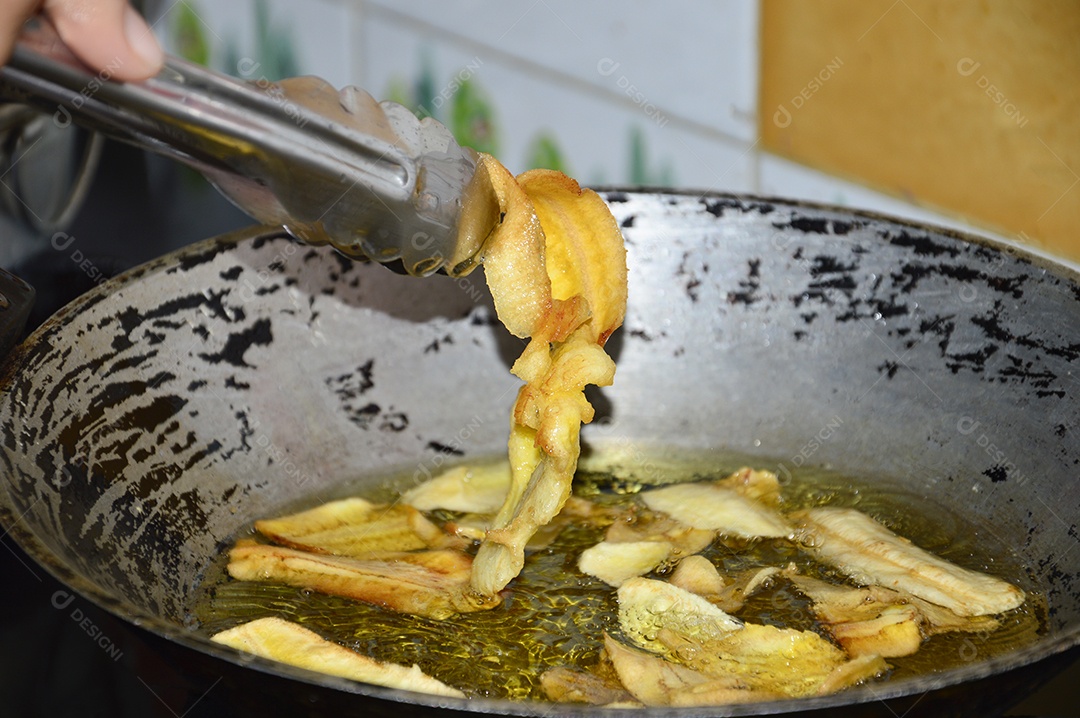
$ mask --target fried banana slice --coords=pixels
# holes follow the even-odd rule
[[[928,637],[941,633],[956,632],[979,633],[987,633],[996,629],[1001,625],[1000,621],[991,615],[963,616],[957,614],[949,609],[910,595],[904,594],[904,599],[917,608],[923,619],[923,631]]]
[[[845,662],[833,669],[817,689],[817,695],[827,695],[865,682],[886,673],[890,667],[883,657],[875,655],[864,655]]]
[[[873,618],[860,621],[836,623],[829,626],[829,631],[833,637],[845,650],[852,657],[871,655],[886,657],[900,657],[914,654],[922,645],[923,637],[920,627],[920,614],[914,607],[896,604],[884,607],[878,615]]]
[[[687,666],[711,676],[738,679],[754,689],[778,693],[791,697],[822,695],[876,676],[886,671],[888,666],[880,656],[861,656],[853,666],[845,653],[815,632],[748,623],[743,628],[717,641],[704,641],[665,629],[657,636],[670,655],[677,657]]]
[[[662,652],[666,649],[658,639],[661,630],[668,629],[679,634],[696,636],[707,641],[718,641],[741,629],[744,624],[713,605],[701,597],[662,581],[637,577],[627,580],[618,590],[618,616],[621,630],[638,645],[653,652]]]
[[[422,511],[441,509],[469,514],[493,514],[502,506],[510,487],[511,475],[509,463],[503,461],[490,464],[468,465],[454,467],[404,493],[401,502]]]
[[[798,574],[793,570],[788,570],[783,573],[799,591],[813,602],[813,609],[816,616],[826,623],[836,623],[874,619],[888,606],[904,603],[904,593],[874,585],[859,588],[834,584],[818,579]]]
[[[248,653],[309,670],[371,684],[441,696],[465,698],[463,693],[422,672],[416,664],[410,667],[397,664],[379,662],[334,643],[299,625],[276,617],[268,617],[255,620],[210,636],[212,641]]]
[[[929,602],[946,608],[961,616],[974,616],[1001,613],[1023,605],[1026,596],[1021,589],[995,577],[959,567],[917,547],[908,540],[895,534],[870,517],[854,509],[842,508],[817,508],[795,513],[790,517],[798,524],[801,545],[816,558],[837,568],[859,584],[872,584],[905,592]]]
[[[583,573],[596,577],[611,586],[617,588],[630,578],[641,576],[657,568],[669,558],[673,548],[671,544],[661,541],[622,542],[618,543],[605,541],[583,550],[578,559],[578,567]]]
[[[715,532],[687,527],[662,514],[646,511],[632,511],[616,517],[607,530],[605,540],[583,551],[579,557],[578,566],[581,571],[598,578],[616,588],[630,578],[646,574],[665,563],[700,551],[710,544],[715,537]]]
[[[513,471],[513,485],[507,502],[497,515],[478,552],[474,566],[473,586],[478,592],[490,595],[504,588],[523,568],[525,546],[537,529],[551,521],[569,497],[579,449],[579,435],[581,424],[592,420],[592,408],[584,398],[583,389],[586,384],[609,385],[615,366],[598,346],[576,333],[555,350],[549,375],[540,387],[530,384],[522,388],[516,407],[534,404],[530,417],[515,409],[515,420],[510,432],[509,449]],[[552,377],[568,370],[581,372],[576,377],[561,379]]]
[[[773,579],[781,573],[781,569],[774,567],[760,567],[741,571],[729,578],[725,579],[728,584],[718,595],[705,597],[712,603],[726,612],[737,612],[743,609],[746,602],[758,592],[771,586]]]
[[[531,201],[509,171],[490,155],[480,154],[476,173],[486,173],[498,200],[502,216],[493,236],[485,244],[482,259],[486,281],[493,298],[498,318],[512,335],[522,338],[529,337],[536,331],[543,317],[552,310],[553,304],[550,279],[546,269],[546,239]]]
[[[989,615],[961,617],[945,607],[935,605],[904,593],[878,586],[856,587],[834,585],[818,579],[799,575],[787,575],[793,585],[813,602],[813,611],[841,646],[852,656],[872,654],[888,658],[914,654],[920,647],[924,639],[935,634],[949,632],[985,632],[995,630],[1000,623]]]
[[[783,695],[765,690],[754,690],[744,682],[732,677],[716,678],[679,664],[668,661],[654,654],[625,646],[605,633],[604,640],[605,649],[623,686],[639,701],[647,706],[713,706],[783,698]]]
[[[635,511],[611,523],[605,535],[605,541],[614,543],[648,541],[660,541],[672,545],[671,558],[675,559],[695,554],[703,550],[712,543],[716,536],[716,531],[694,528],[679,522],[664,514],[650,511]]]
[[[707,599],[720,595],[729,586],[714,564],[703,556],[693,555],[680,560],[671,575],[669,580],[672,585]]]
[[[757,501],[773,509],[778,508],[781,502],[781,494],[778,476],[773,472],[766,470],[758,470],[747,467],[743,467],[724,478],[713,482],[714,485],[732,490],[748,499]]]
[[[748,498],[733,489],[713,483],[680,483],[642,492],[639,497],[650,509],[665,513],[683,524],[699,529],[707,529],[742,538],[777,538],[789,536],[793,530],[779,514],[762,503]]]
[[[550,279],[553,299],[567,301],[580,296],[585,300],[589,310],[588,327],[591,339],[600,346],[604,345],[611,333],[621,325],[625,315],[627,296],[627,272],[625,247],[618,225],[605,202],[591,190],[583,189],[573,180],[560,173],[548,170],[533,170],[518,176],[518,182],[525,191],[533,205],[545,234],[546,272]]]
[[[898,592],[875,586],[860,588],[838,586],[813,578],[795,575],[789,577],[796,588],[813,601],[813,611],[834,638],[851,656],[878,655],[885,657],[899,657],[913,654],[921,647],[924,637],[921,627],[922,618],[917,608],[904,602]]]
[[[284,547],[254,544],[236,546],[230,553],[229,575],[238,580],[274,581],[366,602],[392,610],[442,620],[455,614],[488,609],[500,603],[498,597],[478,597],[469,587],[472,562],[468,555],[455,550],[433,550],[393,554],[370,560],[312,554]]]
[[[461,543],[445,533],[413,507],[399,504],[393,506],[376,504],[359,498],[350,498],[331,502],[306,511],[278,518],[257,521],[254,526],[260,533],[277,543],[309,552],[361,558],[372,558],[381,553],[407,551],[428,548],[460,547]]]
[[[483,262],[499,317],[513,334],[532,339],[511,370],[524,381],[513,409],[508,447],[512,480],[507,496],[480,548],[474,563],[472,586],[479,594],[494,595],[520,572],[528,539],[559,512],[568,497],[580,450],[579,427],[593,419],[593,409],[582,393],[586,384],[608,386],[614,377],[614,363],[602,348],[609,335],[623,322],[626,298],[625,250],[619,228],[603,200],[560,173],[538,169],[514,178],[491,157],[481,157],[502,207],[503,220],[486,246]]]
[[[704,599],[663,582],[640,578],[627,580],[618,591],[620,629],[639,646],[711,678],[737,682],[751,690],[792,697],[815,695],[875,676],[886,670],[885,661],[878,656],[851,666],[843,651],[814,632],[739,622]]]
[[[618,518],[624,513],[618,510],[600,506],[586,499],[570,495],[558,514],[548,523],[540,528],[531,536],[526,545],[526,551],[537,551],[548,547],[568,525],[588,525],[605,526]],[[493,514],[467,514],[443,526],[447,533],[474,541],[482,541],[490,527],[494,518]]]
[[[690,556],[680,560],[670,578],[670,584],[702,597],[726,613],[735,613],[743,608],[746,601],[760,590],[769,586],[773,578],[782,573],[781,569],[774,567],[761,567],[744,570],[732,577],[724,577],[709,560],[701,556]]]
[[[562,667],[547,670],[541,676],[541,686],[549,700],[560,702],[584,703],[594,705],[621,705],[633,702],[633,696],[614,678],[609,679],[589,671]]]

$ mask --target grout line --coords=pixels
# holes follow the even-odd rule
[[[765,152],[767,151],[755,147],[751,154],[752,158],[750,163],[751,183],[752,192],[757,195],[762,195],[763,191],[761,177],[762,179],[762,166]],[[761,139],[759,135],[758,143]]]
[[[761,127],[762,118],[761,109],[762,71],[762,50],[764,43],[763,35],[762,0],[754,0],[752,9],[751,30],[748,34],[749,40],[752,44],[752,50],[749,66],[752,77],[752,105],[750,109],[752,120],[752,130],[754,139],[749,166],[751,191],[758,195],[762,195],[762,169],[764,148]]]
[[[381,5],[367,5],[369,17],[378,16],[468,48],[470,52],[486,54],[515,69],[535,77],[597,97],[610,101],[626,109],[640,111],[639,106],[631,99],[619,92],[499,49],[489,46],[456,32]],[[707,124],[664,109],[664,115],[671,125],[722,143],[741,151],[754,142],[736,136]],[[754,134],[756,137],[756,123],[754,123]]]
[[[750,165],[750,176],[752,192],[759,195],[763,194],[761,180],[764,148],[761,130],[762,116],[761,105],[763,54],[762,50],[764,42],[763,37],[762,0],[754,0],[752,14],[752,28],[748,36],[753,46],[752,56],[749,65],[752,76],[753,97],[751,111],[754,145]]]

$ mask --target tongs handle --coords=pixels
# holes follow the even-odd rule
[[[142,83],[113,82],[109,66],[95,75],[73,56],[48,22],[37,20],[26,27],[7,66],[0,69],[0,95],[50,111],[58,124],[74,122],[186,163],[206,175],[231,200],[262,223],[284,225],[292,234],[313,244],[331,243],[346,254],[386,261],[402,258],[410,273],[425,274],[443,267],[460,272],[466,270],[491,226],[489,216],[476,227],[459,227],[462,199],[475,175],[476,153],[458,146],[441,124],[418,120],[400,106],[377,102],[357,87],[340,92],[318,78],[293,78],[279,82],[242,82],[175,57],[168,57],[161,73]]]
[[[70,123],[76,113],[81,123],[121,139],[129,139],[196,166],[230,170],[246,163],[257,167],[265,162],[266,150],[286,161],[307,163],[328,173],[337,169],[340,162],[328,154],[343,149],[357,155],[358,163],[368,173],[370,186],[390,195],[400,191],[407,185],[412,162],[396,147],[378,138],[334,127],[327,119],[292,104],[267,81],[264,90],[170,55],[160,74],[141,83],[112,82],[109,66],[93,75],[67,48],[49,24],[38,21],[20,37],[3,79],[28,93],[24,99],[55,105],[54,119],[61,124]],[[250,153],[253,147],[265,152]]]

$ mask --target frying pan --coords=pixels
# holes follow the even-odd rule
[[[246,706],[377,715],[550,714],[550,704],[436,698],[349,682],[247,657],[206,641],[189,610],[201,584],[221,568],[214,560],[254,518],[340,495],[342,486],[392,474],[419,481],[448,463],[505,452],[508,413],[517,385],[506,369],[522,346],[499,327],[480,277],[414,279],[297,243],[273,229],[256,228],[191,246],[107,282],[60,311],[12,353],[0,378],[0,522],[29,555],[80,594],[145,631],[160,649],[193,658]],[[935,716],[999,713],[1051,675],[1080,640],[1079,417],[1072,367],[1080,350],[1080,277],[1066,268],[990,241],[850,210],[746,196],[614,190],[603,193],[626,234],[631,299],[625,324],[610,345],[619,363],[615,385],[594,396],[600,418],[583,433],[587,455],[615,454],[626,476],[654,473],[667,453],[735,451],[784,478],[802,465],[817,465],[904,491],[913,510],[933,506],[976,527],[967,540],[1010,546],[1021,583],[1047,599],[1046,634],[1027,648],[917,678],[861,687],[834,696],[745,706],[646,712],[674,716],[797,712],[887,716],[917,708]],[[560,705],[557,713],[591,715],[612,711]]]

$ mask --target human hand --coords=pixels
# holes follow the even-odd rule
[[[52,22],[60,36],[73,53],[95,71],[109,70],[113,79],[128,81],[145,79],[159,72],[164,58],[162,50],[148,25],[126,0],[0,0],[0,64],[6,63],[10,56],[17,36],[26,20],[40,11]]]

